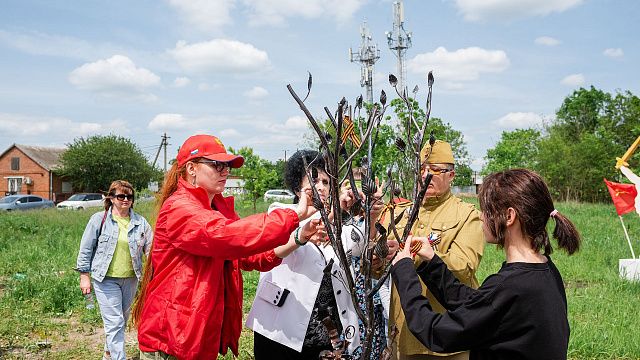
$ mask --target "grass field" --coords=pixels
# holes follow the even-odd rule
[[[80,238],[90,215],[99,209],[80,211],[60,211],[52,209],[21,213],[0,213],[0,320],[0,359],[99,359],[102,349],[101,320],[97,310],[86,310],[79,290],[77,273],[73,271]],[[573,220],[583,236],[582,250],[570,258],[559,251],[552,256],[565,279],[571,328],[569,355],[570,359],[640,359],[640,283],[631,283],[618,278],[618,258],[630,258],[630,253],[619,221],[612,205],[594,204],[561,203],[556,206]],[[492,246],[487,246],[479,271],[480,281],[499,269],[504,256]],[[640,219],[634,212],[624,217],[636,251],[640,252]],[[254,273],[245,273],[245,312],[252,301],[258,275]],[[241,339],[240,359],[252,359],[252,337],[250,331],[245,330]],[[153,222],[153,203],[136,204],[136,210]],[[237,208],[242,217],[252,213],[251,205],[239,203]],[[136,355],[135,336],[128,336],[130,356]],[[266,204],[259,203],[259,210],[265,210]]]

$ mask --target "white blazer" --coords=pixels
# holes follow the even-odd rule
[[[344,271],[340,266],[338,257],[331,245],[324,246],[316,246],[309,242],[307,245],[299,247],[286,257],[281,264],[270,271],[261,274],[253,304],[245,324],[249,328],[272,340],[295,350],[301,352],[307,329],[323,276],[323,272],[330,259],[334,259],[331,271],[331,278],[339,316],[341,321],[345,339],[350,342],[348,350],[351,354],[360,344],[360,334],[357,315],[352,302]],[[353,256],[361,256],[364,241],[354,242],[351,238],[352,226],[343,226],[342,241],[345,252],[350,249]],[[288,289],[289,293],[282,306],[275,306],[268,296],[261,297],[262,293],[274,288],[272,284],[283,289]],[[269,210],[290,205],[274,203]],[[319,218],[318,214],[312,218]],[[350,270],[353,275],[353,267]]]

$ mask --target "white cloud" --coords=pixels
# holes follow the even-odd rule
[[[227,72],[238,73],[242,73],[255,72],[263,70],[270,65],[268,56],[266,52],[258,49],[250,44],[231,40],[219,39],[215,39],[211,41],[189,44],[185,41],[179,41],[174,49],[168,51],[183,69],[188,72],[205,73],[223,73]]]
[[[187,127],[188,125],[187,119],[181,114],[163,113],[157,115],[149,122],[148,127],[149,129],[154,130],[166,131],[167,130],[181,130]]]
[[[178,87],[179,88],[184,87],[190,84],[191,82],[191,80],[189,78],[185,77],[177,77],[174,81],[173,83],[174,87]]]
[[[168,0],[169,4],[178,10],[183,19],[188,24],[204,32],[217,31],[220,27],[233,23],[229,12],[235,6],[235,0]]]
[[[586,81],[584,75],[582,74],[572,74],[567,76],[561,80],[561,84],[572,87],[576,87],[584,85]]]
[[[76,122],[66,118],[35,116],[22,114],[0,113],[0,133],[22,138],[30,137],[34,138],[39,137],[45,137],[50,140],[58,139],[62,141],[70,141],[70,137],[86,136],[95,134],[118,133],[122,133],[127,131],[126,125],[122,121],[118,120],[107,122],[103,124],[92,122]],[[24,124],[29,124],[29,126],[24,126]]]
[[[615,58],[619,58],[624,56],[624,53],[622,49],[620,48],[609,48],[604,50],[603,54],[608,57]]]
[[[539,45],[550,46],[554,46],[558,45],[562,42],[561,41],[555,38],[547,36],[543,36],[535,39],[535,43]]]
[[[121,55],[115,55],[108,59],[101,60],[91,63],[87,63],[77,68],[70,73],[68,78],[70,82],[79,89],[91,91],[107,97],[128,97],[132,95],[139,99],[147,101],[152,101],[156,96],[147,92],[148,88],[156,86],[160,84],[160,77],[146,69],[137,67],[128,57]]]
[[[421,74],[426,74],[432,69],[436,80],[443,83],[447,89],[460,89],[464,87],[463,83],[479,79],[481,73],[498,73],[507,69],[510,65],[510,61],[505,52],[501,50],[488,50],[476,47],[465,48],[450,52],[445,47],[438,47],[435,51],[418,55],[408,61],[407,68],[414,73]]]
[[[81,39],[67,36],[53,35],[34,31],[26,33],[12,32],[0,30],[0,42],[26,53],[34,55],[55,56],[88,60],[106,56],[115,53],[122,52],[123,50],[109,44],[93,44]]]
[[[287,129],[293,130],[298,129],[306,129],[307,127],[307,119],[300,116],[292,116],[287,119],[284,126],[286,130]]]
[[[324,17],[335,19],[339,24],[343,24],[352,18],[354,13],[362,7],[367,0],[306,0],[302,1],[298,0],[243,0],[244,3],[248,9],[249,25],[259,26],[263,25],[272,26],[280,26],[284,25],[287,17],[310,19]]]
[[[478,22],[489,20],[508,21],[535,16],[545,16],[551,13],[560,13],[582,4],[583,0],[520,0],[516,1],[512,0],[455,0],[455,4],[459,11],[463,15],[465,20]]]
[[[267,90],[261,87],[257,86],[256,86],[251,89],[243,93],[243,95],[251,100],[259,100],[264,98],[268,96],[268,94],[269,94]]]
[[[534,127],[541,124],[543,120],[542,116],[535,113],[529,112],[511,112],[494,121],[495,124],[501,127],[506,128],[525,128]]]

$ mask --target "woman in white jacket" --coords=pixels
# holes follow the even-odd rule
[[[279,252],[286,255],[281,264],[272,270],[261,275],[253,305],[245,325],[254,330],[254,355],[256,360],[271,359],[275,356],[279,359],[317,359],[320,351],[332,349],[328,333],[321,320],[328,315],[349,344],[347,352],[355,358],[359,358],[361,352],[362,326],[358,318],[352,302],[344,271],[332,246],[328,242],[324,226],[317,214],[309,219],[310,224],[301,223],[295,234],[296,248],[291,248],[289,244],[283,246],[292,250]],[[313,169],[315,186],[322,200],[326,200],[329,189],[329,178],[324,169],[324,163],[316,151],[302,150],[295,153],[286,164],[285,181],[294,193],[299,194],[300,189],[310,185],[304,170],[303,156]],[[356,291],[360,290],[358,298],[363,299],[364,278],[358,270],[359,259],[363,252],[364,239],[355,242],[351,235],[353,225],[357,227],[356,233],[362,234],[364,226],[362,221],[342,227],[342,241],[345,252],[351,255],[352,261],[350,269],[356,283]],[[381,302],[377,297],[374,312],[377,326],[375,330],[374,345],[371,358],[378,356],[386,344]],[[382,202],[378,200],[371,211],[373,224],[383,208]],[[350,198],[349,189],[343,186],[342,199],[348,202]],[[274,203],[269,210],[293,205]]]

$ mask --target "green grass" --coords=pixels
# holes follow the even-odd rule
[[[73,269],[82,232],[91,214],[99,209],[80,211],[59,211],[52,209],[30,212],[0,213],[0,320],[0,358],[12,359],[33,358],[68,359],[99,358],[102,347],[101,340],[96,334],[102,325],[98,310],[86,310],[79,290],[77,273]],[[621,280],[618,276],[618,259],[631,257],[619,220],[611,204],[598,204],[559,203],[557,208],[572,219],[582,234],[583,240],[581,251],[570,257],[557,250],[553,255],[554,261],[560,270],[566,283],[571,329],[569,355],[570,359],[640,359],[640,337],[636,334],[640,319],[640,284]],[[480,282],[499,269],[504,258],[503,254],[493,246],[487,244],[478,275]],[[634,212],[623,217],[636,251],[640,253],[640,219]],[[244,273],[245,293],[245,314],[253,301],[258,273]],[[240,359],[252,359],[252,333],[245,329],[240,340]],[[150,222],[154,222],[153,203],[140,203],[135,206]],[[236,205],[241,216],[253,214],[253,205],[249,202],[237,200]],[[267,204],[259,201],[257,211],[266,211]],[[129,346],[130,357],[136,353],[135,343]]]

